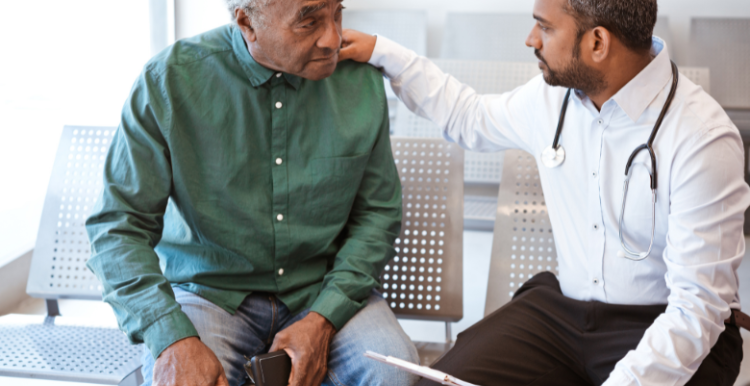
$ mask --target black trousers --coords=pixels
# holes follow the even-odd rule
[[[472,383],[483,386],[501,385],[505,386],[526,385],[544,386],[581,385],[601,385],[608,377],[617,362],[638,345],[646,330],[665,309],[666,305],[646,306],[630,306],[578,301],[563,297],[557,277],[550,273],[541,273],[526,282],[509,303],[459,335],[455,347],[436,363],[432,367]],[[707,385],[732,386],[738,375],[742,358],[742,338],[736,325],[726,325],[726,329],[688,385]],[[418,386],[438,385],[432,381],[421,380]]]

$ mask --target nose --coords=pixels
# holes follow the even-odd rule
[[[325,30],[323,34],[317,43],[318,47],[330,52],[336,51],[341,47],[342,41],[342,32],[338,24],[335,20],[331,19],[326,25]]]
[[[538,26],[536,25],[535,25],[530,32],[525,42],[526,46],[532,48],[539,50],[541,50],[542,46],[542,44],[541,40],[539,36]]]

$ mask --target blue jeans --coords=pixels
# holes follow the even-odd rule
[[[276,298],[267,294],[253,294],[247,297],[233,316],[207,300],[187,291],[175,288],[176,299],[197,330],[201,339],[216,355],[223,366],[230,386],[241,386],[246,382],[246,376],[243,365],[246,361],[243,356],[250,358],[258,354],[266,353],[272,344],[275,334],[305,317],[309,311],[304,311],[296,315],[291,314],[285,305]],[[385,385],[391,386],[412,385],[418,381],[418,377],[364,357],[364,351],[369,350],[418,363],[419,357],[413,344],[404,332],[387,304],[374,290],[365,308],[361,310],[335,335],[330,348],[328,373],[322,385],[329,386]],[[142,370],[146,386],[152,386],[154,359],[147,348],[144,353]]]

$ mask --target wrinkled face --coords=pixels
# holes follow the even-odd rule
[[[578,33],[579,28],[575,18],[566,11],[567,0],[536,0],[534,8],[534,17],[537,22],[526,40],[526,45],[534,49],[545,80],[550,85],[577,89],[589,94],[594,94],[607,86],[602,73],[588,65],[582,55],[581,38]]]
[[[332,75],[336,68],[342,37],[342,0],[272,0],[268,6],[262,10],[264,19],[261,25],[253,28],[256,36],[257,50],[252,50],[253,56],[260,63],[271,67],[276,70],[313,80],[323,79]]]

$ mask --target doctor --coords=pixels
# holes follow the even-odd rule
[[[480,95],[427,60],[385,38],[345,30],[341,59],[349,58],[382,68],[400,98],[411,110],[443,127],[445,138],[473,151],[488,152],[520,148],[536,156],[559,256],[559,278],[545,272],[526,282],[510,303],[458,336],[457,346],[433,367],[478,385],[733,385],[742,359],[742,342],[733,310],[739,310],[737,271],[745,251],[742,228],[745,210],[750,204],[750,190],[743,178],[744,153],[739,132],[719,105],[700,87],[674,72],[665,42],[652,36],[657,14],[657,0],[536,0],[533,15],[536,22],[525,44],[535,50],[543,75],[511,92],[500,95]]]

